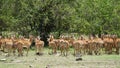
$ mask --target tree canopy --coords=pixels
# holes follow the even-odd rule
[[[28,0],[0,0],[0,31],[14,31],[19,33],[23,35],[27,35],[31,33],[37,35],[41,34],[43,32],[48,33],[48,34],[52,32],[58,32],[59,34],[63,32],[72,32],[84,34],[92,34],[90,33],[99,34],[105,33],[112,34],[118,34],[116,35],[120,36],[120,0]]]

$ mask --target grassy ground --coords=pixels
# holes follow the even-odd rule
[[[29,53],[29,56],[18,57],[16,56],[5,57],[5,54],[0,55],[0,68],[47,68],[45,67],[52,68],[120,68],[120,55],[105,55],[107,54],[97,56],[95,55],[83,55],[82,58],[84,60],[80,61],[76,61],[74,60],[78,57],[74,57],[71,53],[73,52],[72,49],[70,51],[68,56],[67,57],[63,56],[59,56],[59,54],[55,55],[48,55],[48,49],[44,49],[44,54],[40,56],[35,55],[35,51],[31,50]]]

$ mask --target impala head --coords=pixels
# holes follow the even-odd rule
[[[92,40],[93,38],[93,36],[91,35],[89,35],[89,39]]]
[[[47,38],[47,41],[51,42],[53,39],[54,38]]]
[[[37,36],[36,39],[39,40],[42,38],[39,36]]]
[[[118,38],[117,35],[111,35],[111,37],[114,41],[115,40]]]
[[[32,43],[34,40],[34,36],[33,35],[29,35],[29,38]]]

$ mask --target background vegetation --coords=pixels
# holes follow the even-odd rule
[[[116,35],[120,36],[120,0],[28,0],[0,0],[0,30],[1,32],[6,31],[12,32],[11,31],[17,32],[22,35],[26,35],[30,34],[39,35],[43,33],[48,34],[52,32],[56,32],[58,36],[62,33],[72,33],[89,34],[93,34],[91,33],[97,34],[101,34],[105,33],[110,34],[118,34]]]

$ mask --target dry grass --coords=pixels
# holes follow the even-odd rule
[[[32,49],[29,53],[29,56],[18,57],[16,56],[5,57],[4,53],[3,55],[0,55],[0,59],[5,59],[7,60],[0,61],[0,68],[47,68],[45,67],[52,68],[120,68],[120,55],[102,55],[98,56],[92,55],[93,56],[89,55],[86,55],[82,56],[83,60],[81,61],[75,61],[76,57],[75,57],[71,54],[72,52],[72,48],[70,51],[68,56],[67,57],[63,56],[59,56],[58,54],[56,55],[48,55],[48,49],[44,49],[44,54],[40,56],[35,55],[35,51],[32,51]]]

